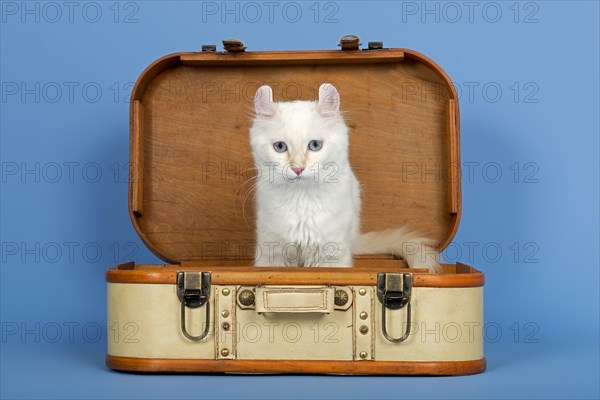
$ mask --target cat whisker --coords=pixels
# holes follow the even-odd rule
[[[254,181],[260,178],[260,174],[256,174],[256,175],[250,177],[241,183],[236,190],[234,194],[234,202],[235,204],[235,200],[244,188],[245,186]],[[259,168],[255,166],[251,166],[253,167],[250,167],[245,170],[246,172],[257,171],[259,170]]]
[[[257,182],[252,183],[252,184],[244,194],[242,201],[242,215],[244,219],[245,225],[249,226],[246,216],[245,207],[246,202],[251,193],[256,189],[259,184],[260,186],[260,180],[255,181]]]
[[[254,183],[261,177],[258,175],[251,177],[246,180],[239,186],[234,194],[233,199],[233,204],[235,216],[237,216],[236,200],[239,193],[241,196],[241,191],[243,190],[246,185],[250,184],[250,191]]]
[[[358,188],[360,192],[362,202],[364,203],[366,201],[366,197],[363,189],[361,183],[360,185],[360,181],[358,184]]]
[[[245,205],[247,200],[250,195],[254,190],[254,194],[253,199],[254,200],[256,196],[257,190],[260,186],[269,183],[269,181],[267,180],[263,180],[257,179],[257,181],[252,184],[248,189],[244,196],[242,203],[242,212],[244,219],[245,223],[249,226],[246,216],[245,209]]]

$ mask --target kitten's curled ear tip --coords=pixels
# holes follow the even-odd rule
[[[255,110],[257,116],[265,117],[269,117],[273,116],[275,112],[275,108],[273,104],[273,93],[271,87],[267,85],[262,85],[264,86],[259,87],[256,93],[254,98]]]
[[[320,90],[333,90],[337,91],[337,90],[333,84],[329,83],[324,83],[320,85]]]
[[[335,116],[339,115],[340,111],[340,97],[338,92],[334,85],[329,83],[323,83],[319,88],[319,99],[317,107],[317,111],[324,116]]]
[[[271,87],[267,85],[263,85],[258,88],[254,99],[255,103],[262,100],[263,101],[268,101],[272,102],[272,95],[273,95]]]

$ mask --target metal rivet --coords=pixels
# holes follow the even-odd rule
[[[222,293],[224,296],[228,296],[230,294],[230,290],[228,288],[224,288],[222,291]]]
[[[359,288],[359,294],[362,296],[366,295],[367,292],[365,288],[361,288],[360,290]]]
[[[359,315],[360,319],[364,320],[368,318],[368,314],[367,313],[363,311],[363,313],[362,311]]]
[[[229,315],[229,311],[227,310],[225,310],[221,312],[221,316],[224,318],[227,318]]]
[[[368,333],[369,329],[366,325],[364,325],[359,328],[361,334],[363,334],[363,335]]]
[[[349,297],[345,290],[336,290],[335,293],[334,302],[336,306],[342,306],[346,305],[349,299]]]
[[[360,358],[364,359],[367,358],[367,352],[363,351],[359,353]]]
[[[230,323],[226,322],[225,321],[222,325],[222,329],[226,331],[228,331],[230,328]]]
[[[225,51],[232,52],[243,52],[246,48],[243,43],[240,40],[236,39],[228,39],[222,41],[224,48]]]
[[[383,42],[379,41],[377,42],[368,42],[368,49],[371,50],[375,50],[382,49],[383,47]]]
[[[246,289],[241,292],[238,297],[239,298],[239,302],[244,306],[251,306],[253,305],[255,301],[255,297],[254,293],[250,290]]]
[[[225,357],[229,355],[229,350],[225,348],[221,350],[221,355]]]

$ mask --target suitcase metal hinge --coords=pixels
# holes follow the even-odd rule
[[[181,271],[177,273],[177,294],[181,304],[181,330],[185,337],[193,341],[199,341],[205,338],[208,334],[210,327],[210,300],[211,276],[210,272],[185,272]],[[186,308],[198,308],[205,305],[206,313],[204,328],[203,332],[198,336],[194,336],[189,333],[186,327]]]
[[[379,273],[377,283],[377,296],[382,305],[382,333],[387,340],[394,343],[400,343],[406,340],[410,336],[411,316],[411,306],[412,274],[408,273]],[[405,332],[400,338],[394,338],[388,334],[386,320],[386,309],[400,309],[404,307],[407,309],[406,327]]]

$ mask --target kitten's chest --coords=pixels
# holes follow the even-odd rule
[[[326,236],[332,233],[347,230],[354,217],[354,208],[351,188],[346,185],[341,185],[334,190],[294,190],[282,191],[276,197],[271,193],[265,193],[262,200],[267,201],[259,201],[259,213],[266,217],[271,229],[275,230],[286,239],[292,241],[303,241],[316,238],[322,235]]]

